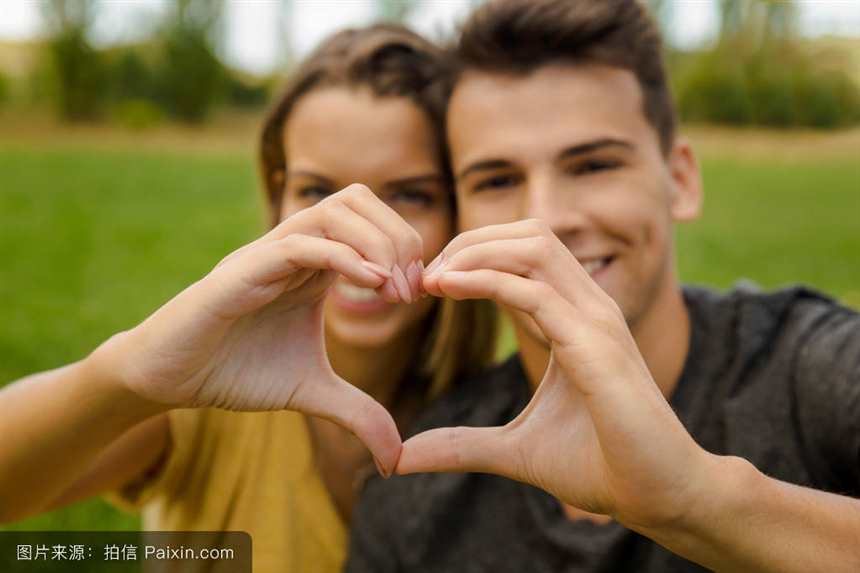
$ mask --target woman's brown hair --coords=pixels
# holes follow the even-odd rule
[[[417,105],[430,119],[438,142],[437,159],[448,182],[454,214],[456,210],[444,133],[445,97],[443,81],[447,64],[442,51],[430,42],[404,27],[392,24],[377,24],[365,28],[344,30],[328,38],[295,70],[284,91],[270,111],[262,129],[259,160],[270,224],[274,227],[279,221],[286,177],[286,166],[289,149],[285,148],[284,130],[292,109],[301,97],[319,87],[367,87],[377,97],[405,97]],[[496,311],[491,301],[456,301],[445,299],[438,303],[424,325],[429,331],[418,351],[417,366],[412,372],[427,382],[426,397],[433,397],[452,383],[470,375],[489,365],[494,355],[497,330]]]

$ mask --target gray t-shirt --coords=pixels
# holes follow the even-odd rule
[[[691,315],[691,344],[684,371],[669,401],[688,431],[707,451],[744,457],[769,476],[797,484],[853,496],[860,494],[860,315],[811,290],[799,287],[764,293],[739,286],[726,294],[698,287],[684,287],[684,297]],[[615,522],[600,526],[584,520],[569,521],[553,496],[531,486],[490,474],[426,474],[369,480],[354,516],[347,572],[428,572],[664,572],[705,570]],[[517,355],[489,372],[463,384],[435,403],[422,417],[413,432],[440,426],[485,426],[505,424],[521,411],[530,397],[526,377]]]

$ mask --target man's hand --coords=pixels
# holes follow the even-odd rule
[[[535,220],[482,228],[457,237],[428,268],[423,283],[427,293],[459,299],[487,298],[532,316],[551,346],[550,363],[532,400],[518,417],[501,428],[439,428],[422,433],[404,442],[396,472],[403,474],[426,471],[470,471],[494,473],[538,486],[564,502],[589,512],[605,514],[686,558],[718,571],[857,571],[860,563],[860,501],[767,478],[742,458],[712,455],[698,446],[679,421],[654,382],[617,305],[589,276],[548,227]]]
[[[428,268],[423,282],[427,293],[459,299],[484,297],[531,315],[551,345],[551,360],[533,400],[517,418],[504,427],[436,429],[406,441],[397,470],[400,474],[425,471],[475,471],[496,473],[541,487],[564,502],[590,512],[607,514],[624,523],[649,526],[680,518],[702,492],[702,477],[707,471],[711,457],[694,442],[675,415],[652,378],[621,313],[614,301],[598,286],[546,225],[535,220],[487,227],[459,235]]]

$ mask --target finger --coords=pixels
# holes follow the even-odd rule
[[[406,283],[400,285],[409,287],[409,302],[420,295],[420,278],[423,267],[423,241],[419,233],[394,210],[367,187],[360,184],[353,184],[333,196],[332,201],[336,198],[351,209],[375,225],[392,240],[396,253],[397,264]]]
[[[333,270],[343,275],[359,286],[375,288],[383,284],[384,276],[377,266],[367,262],[363,256],[350,246],[339,241],[298,234],[293,234],[279,241],[263,244],[253,251],[248,251],[237,263],[237,271],[245,273],[244,278],[252,284],[266,284],[283,279],[300,269],[325,270]]]
[[[560,241],[553,234],[539,233],[515,238],[495,239],[474,243],[464,247],[436,265],[433,271],[424,275],[423,285],[436,295],[438,290],[435,284],[442,271],[467,271],[483,268],[491,269],[545,281],[550,283],[565,299],[574,304],[578,300],[588,300],[597,305],[606,298],[604,291],[595,283],[582,266]],[[529,227],[523,226],[513,231],[518,232]]]
[[[387,302],[412,301],[413,289],[410,285],[410,278],[417,284],[421,275],[407,265],[398,272],[394,272],[395,267],[401,267],[400,252],[395,239],[384,230],[349,206],[344,200],[354,195],[369,195],[364,203],[371,199],[393,213],[396,218],[402,220],[399,215],[383,203],[364,186],[356,185],[347,188],[327,198],[316,205],[298,212],[283,221],[263,237],[260,241],[275,241],[295,233],[320,236],[337,240],[351,246],[369,261],[379,265],[392,274],[388,279],[389,284],[382,293]],[[374,220],[387,219],[376,214]],[[404,221],[405,227],[412,229]]]
[[[572,333],[576,331],[576,325],[581,316],[549,283],[491,269],[480,269],[471,271],[450,271],[441,273],[436,285],[441,295],[459,300],[466,299],[488,299],[526,313],[533,317],[547,338],[561,344],[567,343]]]
[[[637,408],[635,399],[631,400],[629,380],[648,380],[643,388],[646,393],[660,396],[637,349],[630,333],[626,331],[627,340],[620,344],[617,334],[606,334],[618,323],[624,324],[620,312],[605,308],[597,315],[593,308],[582,309],[569,303],[548,283],[498,271],[483,269],[472,271],[443,272],[437,284],[445,296],[456,299],[486,298],[508,307],[524,312],[533,318],[544,335],[550,342],[564,369],[569,373],[586,369],[612,369],[613,374],[608,376],[568,376],[579,392],[588,397],[592,404],[599,402],[602,410],[626,411]],[[600,324],[595,330],[593,322]]]
[[[360,254],[346,244],[322,238],[298,234],[292,234],[278,241],[261,243],[215,269],[201,283],[204,300],[217,315],[226,318],[238,318],[267,304],[283,293],[288,279],[302,271],[332,270],[345,276],[356,285],[368,288],[378,288],[386,280],[375,266],[369,265]]]
[[[425,271],[428,275],[438,268],[440,262],[450,259],[458,252],[472,245],[493,240],[525,238],[546,234],[552,234],[547,225],[536,219],[529,219],[504,224],[490,225],[461,233],[449,242],[443,250],[427,267]]]
[[[301,385],[295,398],[295,408],[308,414],[325,418],[338,424],[355,434],[368,448],[376,460],[384,476],[388,477],[393,473],[399,459],[401,448],[401,439],[395,423],[389,412],[380,404],[360,389],[335,376],[330,382]]]
[[[233,260],[249,250],[255,248],[262,242],[263,242],[263,238],[258,238],[256,240],[244,245],[230,253],[219,261],[214,268],[218,268],[226,264],[230,261]]]
[[[383,231],[370,221],[339,201],[332,201],[332,196],[312,207],[302,210],[288,218],[263,237],[260,242],[275,242],[294,234],[310,235],[334,240],[350,246],[367,260],[377,264],[388,270],[397,263],[397,250],[392,240]]]
[[[392,237],[387,234],[373,223],[353,210],[347,204],[329,199],[327,204],[318,204],[322,220],[321,229],[325,236],[349,244],[369,260],[380,265],[391,274],[387,282],[391,284],[385,290],[388,302],[398,302],[402,300],[409,303],[413,300],[412,289],[399,261],[396,244]]]
[[[386,302],[393,303],[398,303],[402,301],[394,285],[393,280],[386,280],[381,287],[377,287],[376,291]]]
[[[472,244],[456,252],[449,258],[437,263],[434,269],[423,277],[423,285],[431,293],[442,296],[437,284],[442,271],[470,271],[483,268],[539,279],[544,279],[543,267],[554,266],[545,264],[543,260],[547,255],[546,239],[541,236],[529,236],[522,238],[494,240]]]
[[[396,471],[399,475],[422,472],[482,472],[514,477],[517,472],[517,465],[511,456],[516,449],[509,446],[506,431],[501,427],[477,428],[470,427],[435,428],[419,434],[407,440],[403,445]]]

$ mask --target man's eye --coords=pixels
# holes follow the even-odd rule
[[[520,183],[521,179],[520,177],[512,174],[506,174],[502,175],[496,175],[480,180],[473,188],[474,191],[480,191],[502,189],[512,187]]]
[[[585,175],[598,172],[612,170],[620,167],[621,163],[615,160],[611,160],[591,159],[574,165],[571,169],[574,175]]]

